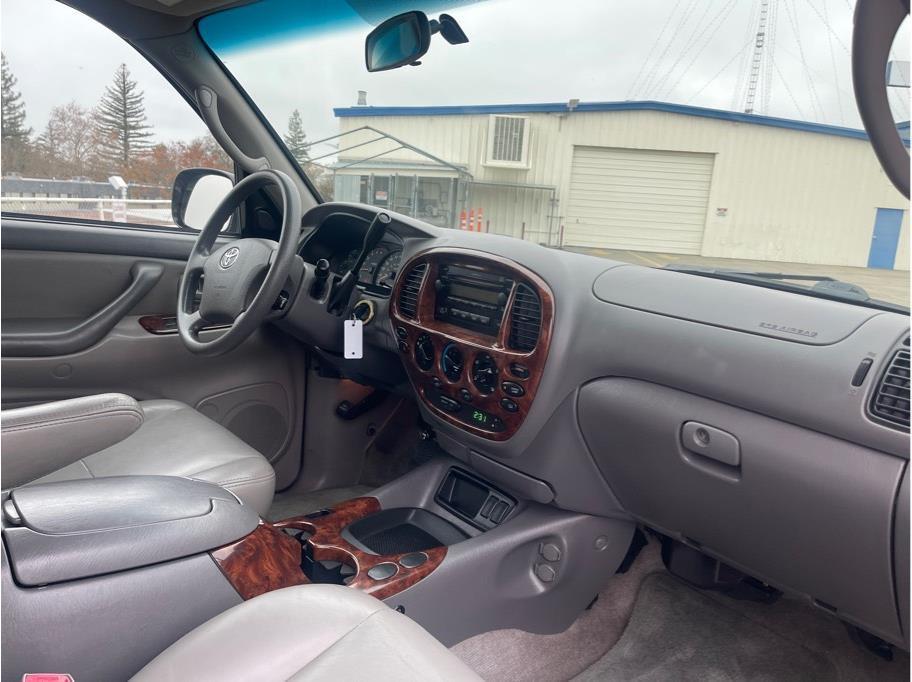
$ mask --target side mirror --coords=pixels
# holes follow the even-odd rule
[[[425,13],[418,11],[411,11],[393,17],[380,24],[368,35],[365,44],[365,55],[367,70],[373,72],[395,69],[414,62],[422,57],[428,50],[431,38],[430,23]]]
[[[172,218],[179,227],[198,231],[203,229],[216,208],[232,189],[234,182],[233,176],[225,171],[204,168],[182,170],[175,178],[172,195]]]

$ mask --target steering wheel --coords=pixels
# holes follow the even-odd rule
[[[910,195],[910,156],[896,128],[888,100],[886,76],[886,67],[895,36],[910,10],[910,0],[860,0],[856,4],[852,42],[852,56],[853,84],[858,110],[871,143],[884,171],[896,187],[907,199]]]
[[[235,348],[254,332],[270,313],[285,281],[296,253],[302,215],[300,196],[293,182],[286,174],[272,168],[251,173],[234,187],[218,206],[197,238],[187,262],[179,287],[177,311],[177,327],[183,343],[193,353],[212,356],[227,353]],[[282,215],[281,233],[278,242],[255,238],[237,239],[212,251],[222,227],[244,200],[257,191],[270,185],[276,186],[281,197]],[[203,341],[199,335],[205,326],[228,326],[218,337]],[[194,299],[202,275],[203,285],[198,310],[193,309]]]

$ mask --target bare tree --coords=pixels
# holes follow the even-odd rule
[[[90,175],[92,162],[95,156],[96,136],[93,130],[91,113],[73,100],[67,104],[54,107],[51,111],[47,125],[38,139],[38,145],[47,167],[47,172],[53,176],[65,178]]]

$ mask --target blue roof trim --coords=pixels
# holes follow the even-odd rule
[[[581,112],[624,111],[649,110],[767,126],[867,140],[868,136],[864,130],[767,116],[653,101],[626,101],[622,102],[581,102],[574,111]],[[527,104],[511,104],[415,107],[404,106],[382,107],[363,106],[334,108],[334,115],[338,118],[372,116],[439,116],[454,115],[568,112],[567,103],[531,103]]]

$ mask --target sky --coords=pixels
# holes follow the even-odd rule
[[[355,105],[358,90],[367,90],[369,105],[427,105],[620,100],[651,99],[723,109],[743,110],[745,86],[757,28],[760,0],[563,0],[559,2],[499,0],[458,7],[451,11],[471,39],[468,45],[449,46],[437,35],[421,66],[369,75],[363,67],[363,39],[370,27],[366,25],[223,53],[224,61],[281,134],[293,109],[300,109],[309,139],[331,136],[339,130],[331,108]],[[27,123],[40,133],[52,107],[73,100],[89,108],[98,101],[119,63],[125,62],[144,91],[148,118],[159,140],[188,139],[206,132],[201,122],[161,75],[127,44],[90,19],[52,0],[2,0],[0,7],[0,40],[27,107]],[[771,55],[757,89],[756,113],[860,128],[852,94],[848,48],[851,40],[852,0],[770,0],[776,15],[766,34],[766,53]],[[891,94],[897,120],[909,119],[908,88]],[[894,45],[895,58],[910,59],[907,24]],[[326,0],[301,0],[301,6]],[[40,41],[33,33],[41,25]]]

